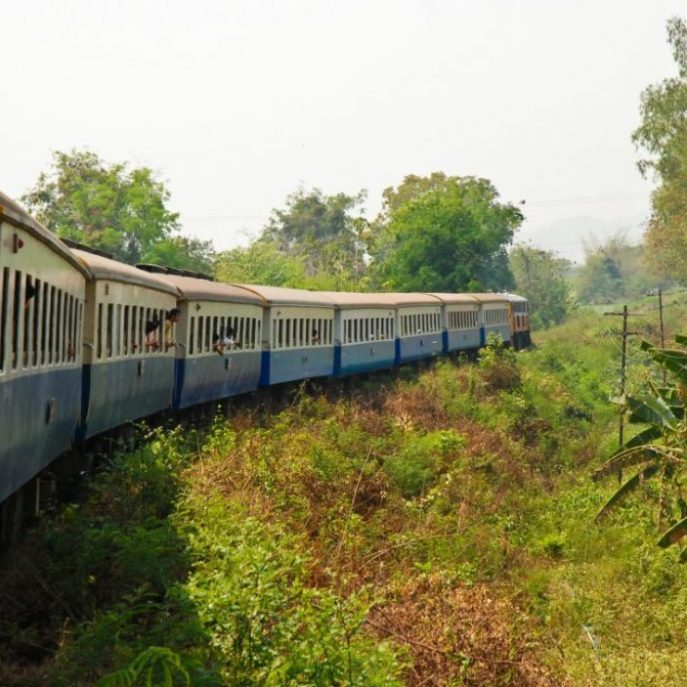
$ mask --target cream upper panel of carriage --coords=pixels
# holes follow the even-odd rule
[[[174,356],[174,346],[166,344],[174,337],[174,327],[166,331],[165,322],[168,312],[176,306],[176,297],[172,293],[145,287],[138,284],[102,279],[89,284],[84,332],[85,356],[86,363],[99,364],[130,358],[139,358],[143,356]]]
[[[339,328],[335,333],[335,338],[344,345],[374,341],[380,341],[391,340],[395,338],[395,327],[396,313],[394,309],[387,308],[347,308],[340,311],[340,319],[337,324]]]
[[[479,327],[479,306],[475,303],[466,303],[458,305],[445,305],[446,317],[446,323],[447,329],[451,331],[459,330],[473,329]]]
[[[397,316],[399,337],[407,337],[428,334],[440,333],[442,331],[441,308],[437,306],[415,306],[413,307],[403,307],[398,309]]]
[[[334,330],[334,307],[274,306],[270,308],[268,320],[269,334],[269,345],[274,350],[308,347],[333,346]]]
[[[39,369],[50,367],[73,367],[81,364],[81,326],[85,293],[85,269],[80,268],[56,239],[48,242],[37,239],[37,234],[0,220],[0,376],[16,376],[35,373]],[[53,244],[58,244],[59,250],[54,249]]]
[[[482,304],[482,322],[485,326],[500,325],[508,325],[509,321],[508,312],[508,302],[490,302]]]
[[[189,357],[209,356],[218,353],[233,352],[238,353],[254,351],[261,349],[263,310],[261,306],[248,303],[190,300],[181,304],[182,317],[177,327],[177,340],[183,343],[183,350],[180,354]]]

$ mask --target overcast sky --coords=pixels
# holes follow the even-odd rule
[[[640,93],[647,86],[676,73],[664,30],[667,17],[687,14],[685,0],[366,0],[125,1],[63,0],[59,2],[0,0],[2,29],[0,71],[0,189],[14,197],[23,194],[50,165],[52,151],[86,147],[110,162],[125,161],[154,168],[172,191],[171,209],[181,212],[185,232],[214,242],[219,249],[245,243],[294,189],[319,187],[326,193],[368,191],[367,216],[379,211],[382,191],[410,174],[476,175],[492,180],[504,201],[524,201],[526,221],[518,236],[569,255],[578,240],[571,217],[613,228],[635,226],[648,212],[651,183],[640,178],[630,137],[639,120]]]

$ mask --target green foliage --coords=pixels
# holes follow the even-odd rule
[[[384,191],[385,204],[382,213],[375,222],[370,251],[376,282],[389,290],[455,292],[507,289],[513,286],[513,280],[508,265],[506,248],[523,219],[521,212],[514,205],[498,203],[498,192],[488,180],[471,177],[447,177],[440,172],[425,178],[407,176],[398,188]]]
[[[633,134],[632,141],[647,153],[647,157],[639,161],[638,166],[643,176],[653,173],[661,185],[653,192],[652,203],[653,212],[646,236],[648,257],[657,273],[684,282],[687,277],[687,226],[684,220],[687,208],[687,24],[682,18],[674,17],[667,21],[668,38],[678,70],[678,75],[648,87],[642,94],[640,111],[642,122]]]
[[[215,255],[212,241],[203,241],[199,239],[180,236],[173,236],[159,240],[151,246],[148,251],[141,256],[141,262],[194,271],[206,275],[210,275],[214,272]]]
[[[516,292],[528,299],[531,313],[531,325],[533,329],[551,326],[563,322],[569,309],[570,289],[564,273],[569,265],[567,260],[556,257],[553,253],[520,245],[513,248],[509,255],[509,265],[514,277]]]
[[[397,453],[387,458],[384,463],[385,469],[393,481],[397,485],[404,497],[409,498],[416,497],[434,484],[441,471],[446,468],[447,461],[456,457],[456,452],[464,446],[465,442],[463,437],[454,431],[448,430],[441,430],[424,435],[409,437],[401,446]]]
[[[626,401],[629,422],[650,426],[618,449],[612,458],[594,472],[594,478],[599,479],[613,473],[619,473],[626,468],[639,465],[641,469],[621,487],[607,502],[598,514],[597,519],[604,515],[627,495],[643,485],[645,480],[657,476],[661,483],[659,499],[659,519],[666,517],[674,524],[660,537],[659,546],[666,547],[681,541],[687,533],[687,509],[681,489],[681,482],[687,468],[687,437],[684,426],[685,410],[685,385],[687,381],[687,350],[661,349],[643,341],[642,348],[649,353],[656,362],[674,375],[676,381],[669,385],[660,384],[649,379],[642,397],[628,397]],[[685,337],[677,337],[679,341],[685,342]]]
[[[365,267],[363,260],[365,252],[364,241],[367,223],[357,209],[365,200],[366,192],[362,191],[352,197],[343,193],[327,196],[318,188],[307,192],[302,188],[287,197],[286,208],[274,210],[268,223],[261,234],[260,241],[274,245],[281,254],[297,260],[305,268],[305,276],[318,284],[323,283],[332,290],[348,290],[357,285],[363,274]]]
[[[491,390],[510,390],[519,386],[521,381],[517,360],[517,353],[504,345],[502,338],[491,332],[488,337],[487,346],[479,351],[479,362],[484,381]]]
[[[112,253],[116,259],[133,264],[141,261],[142,257],[152,251],[158,242],[171,238],[173,233],[179,229],[178,214],[169,211],[166,206],[171,195],[162,181],[157,180],[149,168],[129,169],[126,163],[108,165],[93,152],[73,150],[69,153],[54,152],[51,172],[41,174],[34,188],[24,196],[23,200],[40,221],[60,236]]]
[[[201,619],[210,634],[212,647],[220,658],[223,676],[229,685],[306,685],[321,686],[337,684],[401,685],[393,676],[398,670],[393,652],[384,644],[374,645],[361,631],[368,608],[355,594],[344,600],[324,589],[309,588],[306,583],[308,561],[297,538],[289,535],[277,527],[265,525],[218,500],[204,500],[186,505],[194,510],[194,527],[189,540],[196,562],[189,583],[190,595],[199,608]]]
[[[645,250],[643,246],[629,244],[624,233],[620,231],[601,246],[594,243],[585,246],[586,257],[585,262],[575,279],[576,296],[581,303],[608,303],[624,298],[638,298],[654,287],[656,282],[647,271],[644,258]]]
[[[253,241],[247,248],[236,248],[218,254],[216,264],[216,275],[219,280],[231,283],[262,284],[275,286],[302,287],[306,277],[305,260],[304,256],[289,256],[282,252],[276,242],[264,240]]]
[[[190,677],[187,671],[182,667],[179,655],[164,647],[153,647],[146,649],[135,658],[130,665],[105,677],[98,681],[97,687],[174,687],[178,685],[191,686]]]

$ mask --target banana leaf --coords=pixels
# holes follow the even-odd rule
[[[666,451],[663,447],[655,445],[645,445],[626,449],[625,448],[616,453],[610,460],[593,472],[592,477],[592,481],[597,481],[610,474],[613,474],[621,470],[631,466],[649,462],[657,459],[666,456]]]
[[[669,428],[673,431],[677,429],[677,424],[679,420],[672,411],[671,407],[660,398],[652,397],[648,397],[643,399],[627,398],[627,404],[631,411],[629,418],[630,422],[648,423]]]
[[[646,445],[661,437],[663,432],[660,426],[651,425],[634,436],[623,444],[623,448],[628,449]]]
[[[687,534],[687,518],[684,518],[664,533],[658,543],[659,547],[666,548],[677,542]]]
[[[599,522],[607,513],[615,505],[626,495],[636,488],[641,482],[653,476],[660,468],[656,465],[652,465],[645,468],[625,482],[610,498],[599,511],[595,517],[595,522]]]

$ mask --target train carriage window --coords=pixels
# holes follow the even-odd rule
[[[16,270],[14,282],[14,296],[12,320],[11,345],[11,368],[17,369],[17,362],[20,340],[20,336],[21,318],[23,314],[23,310],[21,306],[22,302],[22,297],[21,272]]]
[[[61,303],[61,307],[59,323],[59,332],[60,346],[58,352],[58,360],[60,364],[64,364],[67,359],[67,339],[69,331],[68,323],[69,315],[69,299],[68,294],[64,291],[60,291],[59,296]]]
[[[137,328],[138,320],[138,306],[134,305],[135,306],[131,306],[130,317],[130,346],[131,354],[134,355],[138,353],[138,326]]]
[[[203,347],[203,351],[207,353],[210,351],[211,343],[211,317],[205,317],[205,325]]]
[[[117,357],[121,356],[121,344],[122,316],[123,316],[121,304],[116,304],[116,310],[115,325],[113,341],[114,345],[114,351],[113,355]]]
[[[48,337],[48,310],[50,294],[50,287],[43,281],[43,287],[41,290],[41,311],[40,315],[41,319],[40,326],[40,365],[45,365],[47,361],[46,344]]]
[[[108,358],[112,357],[114,349],[114,304],[108,304],[107,307],[106,334],[106,339],[105,354]]]
[[[123,309],[122,347],[122,351],[123,355],[128,355],[130,350],[130,345],[129,341],[130,335],[130,306],[125,305]]]
[[[40,363],[40,353],[41,313],[43,304],[42,291],[42,284],[40,280],[36,279],[34,286],[35,292],[32,323],[33,327],[32,338],[32,365],[37,367]]]
[[[61,361],[63,365],[67,359],[67,354],[68,345],[67,338],[69,329],[68,328],[68,295],[64,290],[62,293],[62,308],[61,331]]]
[[[74,306],[73,297],[69,294],[65,294],[66,300],[65,314],[66,314],[65,320],[66,330],[64,339],[65,341],[65,362],[69,363],[72,361],[73,341],[72,336],[73,330]]]
[[[77,297],[72,296],[72,314],[71,323],[70,346],[70,359],[73,363],[77,358],[77,351],[80,349],[77,347],[78,341],[77,339],[78,335],[78,325],[77,325],[79,313],[79,303]]]
[[[56,289],[55,296],[55,301],[53,309],[55,337],[54,338],[53,361],[56,365],[61,364],[62,334],[63,310],[63,302],[62,297],[63,293],[60,289]]]
[[[137,349],[140,355],[145,354],[145,348],[144,344],[145,340],[145,310],[143,306],[138,306],[137,329]]]
[[[215,316],[211,318],[212,324],[212,338],[211,342],[213,346],[219,341],[222,336],[221,325],[221,321],[219,317]]]
[[[4,372],[6,368],[5,357],[6,359],[6,339],[8,327],[8,305],[10,297],[10,279],[9,268],[5,267],[3,270],[2,279],[0,283],[0,369],[0,373]]]
[[[22,366],[26,367],[30,364],[29,355],[31,347],[31,321],[33,313],[33,309],[35,295],[35,291],[30,276],[26,274],[25,278],[23,310],[23,345]]]
[[[66,318],[66,310],[63,291],[58,289],[57,294],[56,330],[55,364],[61,364],[64,356],[64,349],[63,345],[64,339],[64,322]]]

